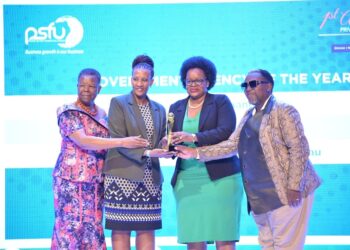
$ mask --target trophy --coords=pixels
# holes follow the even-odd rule
[[[174,115],[171,111],[168,115],[167,124],[167,141],[166,150],[171,151],[175,151],[175,147],[172,143],[172,131],[174,123],[174,119],[175,119]]]

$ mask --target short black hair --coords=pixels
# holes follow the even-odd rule
[[[212,88],[215,85],[216,81],[216,75],[217,73],[216,68],[213,62],[208,59],[201,56],[193,56],[195,57],[191,57],[184,61],[181,67],[180,71],[180,75],[182,83],[184,88],[186,88],[186,77],[187,73],[190,69],[197,68],[202,69],[206,77],[209,82],[208,90]]]
[[[133,60],[132,65],[132,70],[134,70],[134,68],[145,68],[149,70],[150,70],[151,76],[152,79],[154,75],[154,63],[152,59],[152,58],[147,55],[143,54],[144,55],[139,55]]]
[[[92,76],[96,77],[97,81],[97,84],[100,84],[101,79],[101,75],[100,74],[96,69],[90,68],[86,68],[82,70],[81,70],[78,76],[78,83],[80,79],[80,78],[84,76]]]
[[[261,76],[263,76],[266,80],[272,84],[272,90],[274,86],[274,80],[271,74],[267,70],[261,69],[254,69],[256,70],[252,70],[247,74],[255,72],[261,74]]]

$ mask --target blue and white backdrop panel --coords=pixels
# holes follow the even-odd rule
[[[130,92],[131,62],[136,55],[146,53],[155,60],[155,82],[150,91],[150,96],[168,108],[170,104],[187,95],[179,80],[179,69],[183,61],[190,56],[202,55],[215,62],[218,72],[217,84],[211,91],[215,93],[225,93],[231,98],[239,120],[249,106],[239,86],[250,69],[265,68],[275,75],[275,96],[296,106],[300,112],[311,147],[311,158],[324,182],[321,188],[317,191],[307,239],[307,245],[329,245],[329,249],[338,249],[335,245],[350,245],[350,229],[347,215],[350,210],[350,203],[346,197],[350,197],[350,131],[350,73],[349,69],[350,49],[350,6],[348,1],[330,0],[326,1],[240,1],[196,3],[148,4],[92,4],[88,5],[68,4],[47,5],[43,4],[3,4],[1,26],[4,36],[1,46],[3,73],[0,83],[1,124],[0,191],[0,248],[49,248],[53,223],[53,201],[51,172],[59,152],[60,140],[55,111],[61,104],[74,101],[76,97],[76,80],[78,72],[84,67],[94,67],[101,72],[103,89],[95,102],[107,110],[112,96]],[[158,247],[176,246],[175,204],[169,182],[175,161],[163,159],[162,164],[165,177],[164,190],[163,229],[157,232]],[[242,205],[241,245],[257,245],[256,237],[257,231],[252,219],[246,213],[245,201]]]

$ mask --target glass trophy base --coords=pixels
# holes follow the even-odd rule
[[[168,152],[176,152],[175,147],[177,146],[175,145],[169,145],[168,148]],[[174,159],[177,157],[174,155],[170,158]]]
[[[176,151],[175,148],[176,145],[169,145],[168,147],[168,151],[171,152],[175,152]]]

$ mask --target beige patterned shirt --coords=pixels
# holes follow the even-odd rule
[[[287,197],[287,190],[289,189],[301,191],[304,197],[311,193],[321,184],[321,180],[316,173],[309,158],[310,151],[308,142],[305,136],[299,113],[293,106],[279,102],[272,96],[273,105],[271,111],[266,113],[263,117],[259,133],[259,140],[261,144],[267,165],[275,185],[277,194],[283,204],[288,204]],[[235,132],[231,135],[229,139],[215,145],[207,146],[198,148],[201,161],[207,161],[229,157],[236,154],[240,135],[242,128],[249,117],[249,109],[243,117]]]

